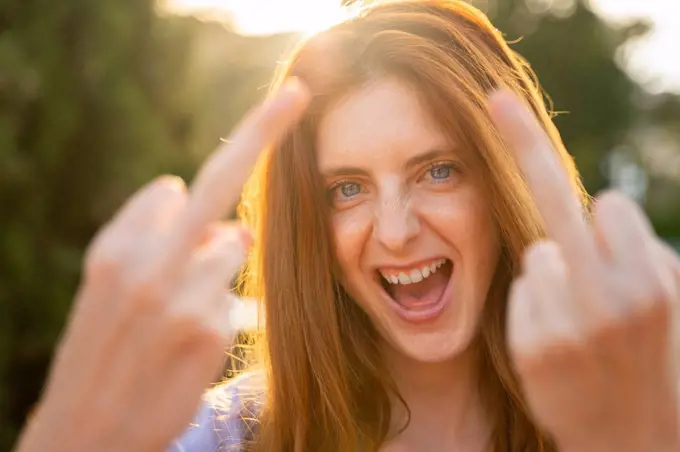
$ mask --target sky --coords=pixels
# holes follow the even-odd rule
[[[625,65],[633,77],[647,85],[650,90],[655,92],[667,90],[680,93],[680,0],[592,0],[592,4],[595,10],[607,19],[615,23],[628,20],[632,17],[647,17],[653,22],[654,30],[639,42],[632,45],[626,52],[628,58]]]
[[[606,19],[614,23],[623,23],[635,17],[642,17],[651,20],[655,29],[644,38],[628,46],[623,53],[624,66],[635,80],[640,82],[651,92],[671,91],[680,93],[680,0],[591,0],[594,9]],[[182,14],[196,13],[227,14],[231,16],[240,32],[247,34],[269,34],[286,31],[295,31],[310,33],[323,29],[342,18],[342,12],[339,6],[340,0],[165,0],[167,10]]]

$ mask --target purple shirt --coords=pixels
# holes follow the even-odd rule
[[[167,452],[237,452],[241,450],[245,435],[246,425],[242,419],[245,408],[248,418],[253,416],[253,409],[248,407],[256,406],[262,403],[264,392],[264,380],[261,374],[253,373],[240,376],[207,392],[204,397],[200,408],[194,420],[183,434],[173,442]]]

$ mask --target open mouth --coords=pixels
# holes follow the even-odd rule
[[[451,260],[444,258],[441,258],[426,262],[409,269],[378,269],[378,276],[385,295],[393,301],[392,305],[397,309],[398,314],[405,319],[411,321],[421,321],[430,320],[440,313],[449,297],[447,293],[450,286],[451,277],[453,272],[453,264]]]

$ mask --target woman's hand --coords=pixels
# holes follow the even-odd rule
[[[238,202],[241,188],[262,148],[273,143],[299,118],[308,101],[308,92],[299,82],[293,81],[285,85],[278,94],[246,117],[227,143],[212,155],[199,173],[189,193],[179,178],[161,177],[137,193],[99,234],[87,251],[83,278],[65,334],[57,352],[46,388],[38,408],[20,441],[17,451],[163,451],[188,425],[199,404],[201,393],[217,375],[224,361],[224,348],[230,335],[230,314],[233,302],[225,292],[230,280],[241,264],[248,243],[239,229],[218,222]]]
[[[678,263],[672,252],[664,250],[641,210],[631,201],[615,193],[606,194],[596,202],[592,227],[585,222],[583,212],[546,136],[531,114],[506,92],[494,94],[490,104],[492,115],[524,174],[545,224],[549,240],[535,244],[526,251],[522,275],[513,283],[509,303],[509,347],[531,409],[538,423],[554,436],[561,451],[678,451],[678,416],[676,364],[672,352],[672,306],[678,298],[676,278]]]

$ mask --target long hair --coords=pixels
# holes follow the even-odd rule
[[[318,125],[325,111],[346,94],[382,77],[391,76],[411,86],[442,129],[459,140],[478,170],[501,237],[502,251],[480,322],[484,401],[494,423],[491,450],[512,452],[555,451],[553,444],[531,419],[509,358],[505,342],[506,301],[509,284],[518,270],[523,248],[544,235],[543,225],[522,176],[491,121],[485,106],[489,93],[501,87],[514,91],[528,104],[550,139],[585,208],[588,200],[573,163],[552,122],[537,81],[528,64],[512,50],[482,12],[459,0],[406,0],[378,4],[302,43],[281,71],[275,84],[292,75],[303,79],[312,91],[313,99],[301,122],[274,148],[264,154],[244,191],[241,213],[255,231],[256,238],[245,281],[246,294],[262,300],[266,325],[262,338],[264,371],[267,383],[266,402],[259,413],[257,431],[248,450],[282,452],[377,450],[388,436],[392,400],[400,397],[380,357],[377,334],[368,318],[339,283],[327,198],[317,167],[315,144]]]

